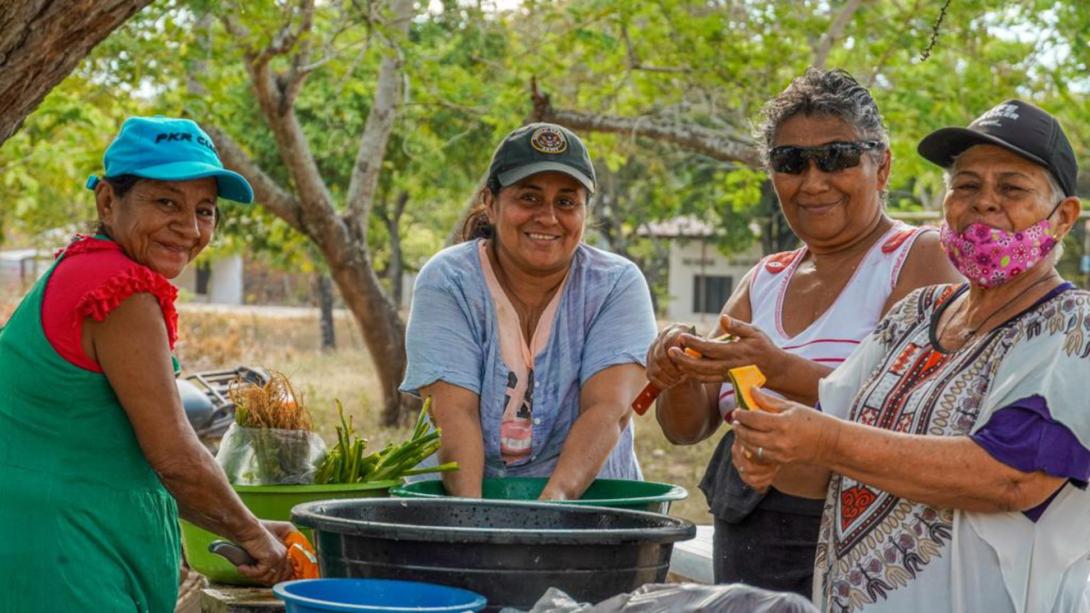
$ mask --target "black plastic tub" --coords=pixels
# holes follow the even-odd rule
[[[692,539],[696,528],[691,522],[654,513],[586,506],[452,498],[436,499],[363,499],[311,502],[294,507],[291,518],[296,524],[313,528],[322,577],[373,577],[429,582],[459,587],[486,595],[490,611],[506,606],[529,609],[549,587],[558,587],[580,601],[597,602],[648,583],[665,581],[674,542]]]

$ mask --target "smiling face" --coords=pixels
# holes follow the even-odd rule
[[[560,172],[545,172],[533,175],[502,189],[495,197],[486,190],[485,197],[489,220],[494,228],[494,238],[502,265],[516,267],[520,272],[533,275],[547,275],[567,268],[582,238],[585,226],[587,191],[576,179]]]
[[[140,180],[119,200],[107,181],[102,181],[96,188],[96,201],[100,220],[110,236],[121,248],[128,257],[170,279],[177,277],[183,270],[207,245],[212,238],[217,212],[217,185],[214,177],[187,181],[162,181],[147,179]]]
[[[1045,168],[1005,149],[994,145],[977,145],[968,149],[955,160],[944,202],[944,216],[949,227],[959,232],[974,222],[1009,231],[1021,231],[1045,218],[1053,209],[1056,204]]]
[[[881,210],[880,192],[886,187],[890,168],[890,153],[883,148],[879,164],[871,154],[864,154],[857,166],[829,173],[821,172],[812,161],[801,174],[769,172],[785,217],[795,234],[810,247],[833,248],[856,241],[872,227]],[[795,115],[784,121],[776,132],[772,147],[785,146],[812,147],[834,142],[856,142],[863,139],[850,124],[837,117],[820,115],[815,116]]]

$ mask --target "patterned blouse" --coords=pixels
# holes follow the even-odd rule
[[[820,403],[824,411],[855,422],[904,433],[937,436],[969,436],[997,460],[1025,472],[1043,471],[1068,481],[1044,504],[1025,512],[982,513],[935,507],[893,495],[834,473],[825,505],[815,566],[814,601],[825,611],[985,611],[989,613],[1069,610],[1066,606],[1081,597],[1090,568],[1090,496],[1085,489],[1090,472],[1090,410],[1086,405],[1086,383],[1090,377],[1090,294],[1065,284],[1001,326],[948,354],[936,350],[931,339],[933,318],[965,287],[941,286],[918,289],[899,303],[839,369],[820,384]]]

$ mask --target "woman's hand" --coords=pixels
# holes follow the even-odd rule
[[[648,381],[661,391],[669,389],[683,381],[685,377],[684,373],[679,369],[671,357],[671,353],[681,353],[683,348],[680,340],[682,336],[691,336],[692,327],[684,324],[676,323],[669,325],[662,330],[649,349],[647,356],[647,366],[646,373]]]
[[[766,394],[759,389],[754,389],[752,395],[760,410],[735,410],[732,415],[732,424],[736,433],[736,447],[741,446],[737,451],[752,463],[779,465],[797,463],[826,465],[826,460],[835,449],[839,436],[841,424],[839,420],[806,406]]]
[[[287,555],[287,550],[282,541],[295,529],[292,524],[285,522],[262,521],[253,532],[252,536],[239,541],[238,545],[244,549],[256,560],[255,564],[238,566],[238,570],[244,575],[265,585],[273,585],[278,582],[291,579],[293,570]]]
[[[728,370],[749,365],[756,365],[768,379],[768,386],[779,390],[778,379],[783,365],[793,357],[775,345],[764,332],[748,323],[724,315],[719,316],[721,328],[735,337],[731,340],[721,341],[706,339],[690,334],[679,335],[680,348],[669,352],[676,368],[683,376],[706,383],[721,383],[728,380]],[[703,356],[698,358],[685,353],[683,349],[691,349]]]
[[[756,491],[763,493],[771,486],[780,471],[782,464],[771,462],[758,461],[755,457],[737,437],[731,448],[732,461],[743,481]]]

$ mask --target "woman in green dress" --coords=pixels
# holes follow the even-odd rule
[[[217,198],[251,202],[253,192],[243,177],[224,169],[208,136],[192,121],[160,117],[128,119],[105,154],[105,178],[87,181],[95,194],[99,223],[97,235],[76,238],[26,296],[0,333],[0,525],[6,530],[0,544],[0,611],[170,612],[175,606],[179,573],[178,515],[240,544],[257,562],[239,569],[249,577],[270,584],[291,575],[281,540],[291,524],[262,523],[242,504],[186,420],[175,385],[176,291],[169,282],[208,244],[217,221]]]

